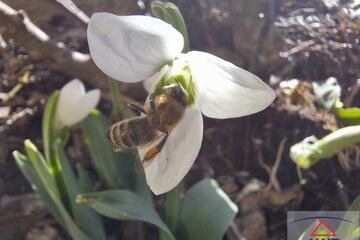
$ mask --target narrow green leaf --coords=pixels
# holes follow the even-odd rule
[[[224,234],[231,224],[238,210],[237,207],[221,189],[218,185],[215,180],[205,179],[195,185],[188,191],[183,200],[181,210],[180,217],[181,231],[178,232],[181,234],[180,239],[193,240],[203,239],[210,240],[218,240],[222,239]]]
[[[89,193],[78,196],[77,201],[79,203],[86,204],[101,214],[108,217],[120,220],[135,220],[147,222],[155,225],[168,234],[171,239],[175,240],[175,239],[168,228],[161,219],[151,204],[140,196],[132,192],[125,190],[114,190],[110,191],[107,191],[95,193]]]
[[[69,161],[66,156],[64,152],[60,141],[56,141],[55,145],[55,156],[61,167],[61,171],[64,181],[65,185],[76,223],[81,229],[94,239],[98,240],[105,240],[106,238],[102,220],[100,216],[95,212],[91,209],[76,203],[75,199],[77,195],[83,192],[80,187],[72,167],[70,165]]]
[[[90,240],[76,225],[62,203],[58,196],[54,196],[53,192],[49,191],[48,186],[46,181],[47,177],[41,177],[37,171],[38,169],[42,169],[42,167],[37,166],[37,168],[34,166],[34,162],[38,158],[33,156],[32,155],[33,160],[29,161],[30,157],[27,158],[16,150],[13,154],[15,158],[17,164],[25,176],[32,185],[33,188],[44,202],[49,210],[50,212],[63,227],[72,237],[73,239],[80,240]],[[27,148],[34,148],[29,142]],[[33,155],[32,151],[37,152],[33,149],[27,149]]]
[[[90,238],[77,226],[72,218],[62,203],[58,201],[55,201],[56,205],[60,212],[63,217],[65,224],[65,229],[67,230],[68,234],[72,236],[73,239],[80,240],[90,240]]]
[[[57,121],[57,106],[60,93],[59,91],[54,91],[49,98],[45,107],[43,117],[42,128],[43,142],[45,155],[45,159],[47,163],[48,168],[51,173],[58,188],[58,191],[65,207],[70,210],[70,202],[68,202],[68,197],[65,189],[64,182],[59,171],[60,166],[57,165],[56,161],[53,147],[53,143],[56,138],[62,138],[64,145],[68,138],[69,133],[69,129],[60,127]]]
[[[360,220],[359,221],[360,201],[360,195],[355,198],[355,199],[351,204],[348,210],[344,215],[343,218],[354,223],[358,223]],[[336,234],[341,237],[345,239],[356,239],[351,237],[356,234],[357,229],[356,229],[358,226],[350,224],[351,223],[342,221],[336,231]],[[358,237],[360,236],[359,234]]]
[[[34,144],[29,140],[25,140],[24,145],[25,143],[25,150],[30,161],[41,181],[44,185],[47,191],[53,199],[59,198],[60,197],[56,183],[54,177],[51,172],[51,170],[45,161],[44,157],[42,155],[38,150]]]
[[[51,197],[47,191],[45,186],[37,174],[32,164],[27,158],[26,156],[17,151],[13,151],[13,157],[14,157],[17,165],[23,174],[30,183],[33,189],[34,189],[41,199],[46,205],[49,211],[55,218],[59,223],[61,225],[65,228],[64,220],[63,219],[54,202]]]
[[[346,109],[342,108],[336,108],[335,112],[337,116],[344,124],[349,125],[360,125],[360,108],[350,108]]]
[[[171,232],[176,236],[177,234],[178,229],[179,213],[179,204],[180,206],[179,199],[179,188],[178,186],[166,194],[165,210],[164,219]],[[163,240],[167,240],[169,239],[167,234],[162,231],[160,233],[160,239]]]
[[[92,157],[92,161],[97,172],[101,180],[110,188],[114,189],[126,187],[131,189],[135,189],[135,178],[134,163],[137,156],[131,153],[118,153],[114,152],[110,142],[106,137],[106,133],[110,125],[105,117],[98,111],[93,110],[90,114],[82,123],[82,130],[85,140],[86,145],[87,145]]]
[[[174,189],[167,193],[166,197],[165,208],[165,222],[169,227],[172,232],[176,234],[178,226],[179,208],[179,188],[178,186],[174,188]]]
[[[136,174],[136,181],[135,192],[143,198],[150,203],[154,202],[153,201],[152,193],[151,193],[149,188],[146,182],[144,170]]]
[[[54,91],[50,96],[46,104],[43,116],[42,129],[42,137],[44,148],[45,156],[47,160],[51,161],[52,157],[51,154],[52,142],[54,138],[55,132],[55,125],[54,127],[56,116],[57,104],[59,97],[59,91]]]
[[[79,164],[76,165],[76,166],[78,174],[78,178],[80,189],[84,192],[91,192],[92,190],[92,183],[90,173]]]

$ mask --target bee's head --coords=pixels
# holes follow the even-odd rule
[[[171,97],[180,103],[181,105],[186,106],[188,105],[187,98],[187,93],[185,89],[183,88],[181,84],[172,84],[172,85],[165,87],[165,93],[166,95]]]

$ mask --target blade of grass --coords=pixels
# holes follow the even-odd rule
[[[54,138],[55,130],[54,125],[55,123],[57,104],[59,96],[59,91],[54,91],[50,96],[46,104],[43,116],[42,127],[42,137],[44,148],[45,156],[45,160],[52,161],[52,147],[51,145]],[[50,161],[48,164],[52,165]]]

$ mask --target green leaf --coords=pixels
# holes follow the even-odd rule
[[[59,223],[61,225],[65,228],[64,220],[63,219],[60,213],[51,197],[47,191],[45,186],[42,182],[39,176],[37,175],[35,170],[32,164],[25,155],[24,155],[17,151],[13,151],[13,156],[15,160],[17,165],[23,174],[30,183],[33,189],[34,189],[41,199],[46,205],[49,211],[55,218]]]
[[[129,153],[115,153],[109,141],[106,136],[106,133],[110,125],[105,117],[98,111],[93,110],[90,114],[82,123],[82,130],[86,144],[91,154],[93,164],[101,180],[110,188],[114,189],[126,187],[131,189],[135,189],[135,177],[134,164],[136,155]]]
[[[336,108],[335,112],[337,116],[344,124],[349,125],[360,125],[360,108],[350,108],[346,109],[342,108]]]
[[[218,185],[215,180],[205,179],[195,185],[188,191],[183,200],[180,216],[181,226],[181,239],[192,240],[204,239],[211,240],[221,240],[226,231],[231,224],[238,210],[237,207],[221,189]]]
[[[59,97],[59,91],[54,91],[50,96],[46,104],[43,116],[42,129],[42,137],[46,159],[51,161],[52,157],[51,152],[52,152],[51,147],[52,149],[52,142],[55,136],[55,122],[56,116],[57,104]]]
[[[146,182],[144,170],[136,174],[136,181],[135,192],[147,201],[151,203],[153,202],[152,194]]]
[[[61,141],[56,141],[55,146],[55,151],[56,159],[60,166],[60,170],[65,186],[69,200],[75,220],[76,224],[86,233],[94,239],[99,240],[106,240],[105,232],[102,220],[100,216],[95,212],[91,209],[85,206],[77,204],[75,201],[77,195],[83,192],[80,187],[74,172],[62,148]]]
[[[316,100],[319,105],[323,108],[328,111],[331,111],[335,105],[339,100],[341,95],[341,88],[338,82],[335,77],[331,77],[326,80],[327,81],[321,82],[314,82],[313,85],[315,95],[317,99]]]
[[[80,240],[89,240],[89,238],[78,228],[62,203],[60,198],[58,194],[57,187],[54,183],[54,179],[49,178],[47,169],[42,166],[42,162],[45,163],[41,155],[33,144],[29,140],[25,140],[25,149],[27,150],[28,158],[16,151],[13,154],[15,158],[17,164],[25,176],[31,184],[33,188],[39,195],[46,205],[50,212],[63,227],[72,237],[73,239]],[[52,188],[48,188],[51,186]]]
[[[81,190],[82,188],[83,192],[91,192],[92,188],[92,184],[91,177],[88,171],[85,169],[79,164],[76,165],[76,166],[78,174],[79,184]]]
[[[30,161],[31,161],[32,165],[34,168],[37,175],[40,179],[43,184],[44,184],[47,191],[53,199],[60,198],[59,192],[54,177],[51,172],[52,171],[47,164],[47,162],[45,162],[44,158],[33,143],[29,140],[25,140],[24,145],[25,143],[25,150]]]
[[[347,222],[342,221],[336,231],[336,234],[342,238],[340,239],[358,239],[354,236],[357,234],[357,228],[358,226],[350,224],[351,223]],[[350,221],[354,223],[358,223],[359,221],[360,201],[360,195],[355,198],[355,199],[351,204],[348,210],[344,215],[343,219],[349,220]],[[359,237],[360,233],[356,236]]]
[[[64,188],[65,188],[64,183],[58,168],[59,168],[55,160],[55,156],[53,147],[53,143],[57,138],[61,138],[64,145],[67,140],[69,133],[69,129],[64,127],[60,127],[57,117],[57,106],[60,94],[59,91],[54,91],[49,98],[45,107],[43,118],[42,127],[43,141],[45,156],[47,167],[51,173],[58,188],[59,193],[62,200],[66,208],[70,210],[70,204]]]
[[[179,202],[179,186],[176,187],[166,194],[165,211],[165,221],[173,233],[176,233],[178,228],[179,208],[180,203]]]
[[[155,225],[168,234],[169,238],[175,240],[175,239],[168,228],[161,219],[151,204],[151,203],[145,200],[139,195],[129,191],[125,190],[111,190],[113,191],[108,191],[93,193],[89,193],[78,196],[77,201],[79,203],[86,204],[101,214],[110,218],[121,220],[135,220],[147,222]]]

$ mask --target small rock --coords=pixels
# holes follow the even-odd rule
[[[10,110],[11,110],[9,106],[1,106],[0,109],[0,119],[3,118],[7,118],[9,116],[10,112]]]

